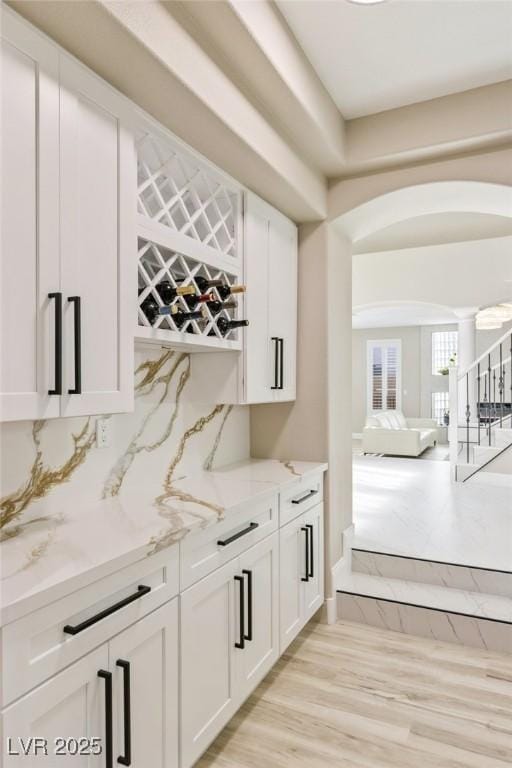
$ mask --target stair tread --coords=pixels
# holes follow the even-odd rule
[[[352,572],[344,580],[340,591],[351,592],[367,596],[406,603],[458,613],[512,623],[512,602],[510,598],[478,592],[472,592],[453,588],[360,573]]]

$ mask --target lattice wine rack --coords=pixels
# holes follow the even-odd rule
[[[178,345],[224,349],[241,349],[242,333],[240,329],[232,329],[223,334],[219,329],[219,318],[233,320],[243,318],[243,297],[238,293],[235,304],[215,312],[207,302],[201,303],[204,318],[190,319],[180,326],[171,313],[148,317],[148,307],[165,307],[158,285],[167,282],[173,287],[193,286],[197,295],[203,294],[196,280],[200,277],[210,280],[222,280],[226,286],[242,282],[240,236],[241,192],[205,161],[194,154],[175,139],[151,127],[139,133],[137,145],[138,157],[138,337]],[[191,307],[184,296],[176,296],[171,303],[171,311],[191,312]],[[206,290],[217,300],[222,301],[216,287]]]

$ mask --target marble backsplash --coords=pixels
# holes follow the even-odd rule
[[[165,492],[172,482],[201,470],[211,469],[249,457],[249,413],[247,408],[208,403],[208,382],[200,381],[194,370],[194,357],[180,352],[146,346],[136,348],[135,397],[135,412],[96,417],[5,423],[0,426],[2,497],[0,503],[0,533],[3,540],[17,536],[27,525],[45,526],[38,512],[39,505],[47,518],[52,508],[57,516],[66,505],[82,506],[129,493],[142,487],[154,498]],[[96,448],[96,418],[108,418],[110,435],[109,446]]]

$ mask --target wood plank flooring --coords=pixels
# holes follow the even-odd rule
[[[197,764],[195,768],[503,768],[512,766],[512,657],[414,637],[353,623],[340,622],[333,626],[311,623],[297,639]]]

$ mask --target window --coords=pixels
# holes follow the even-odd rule
[[[458,336],[458,331],[441,331],[432,333],[432,375],[439,375],[440,370],[448,367],[450,363],[450,358],[457,354]]]
[[[399,410],[401,406],[401,340],[389,340],[367,341],[367,375],[368,379],[367,392],[367,405],[368,413],[384,410]]]
[[[446,390],[442,392],[433,392],[432,395],[431,414],[432,418],[436,419],[439,425],[444,425],[444,414],[449,408],[449,394]]]

